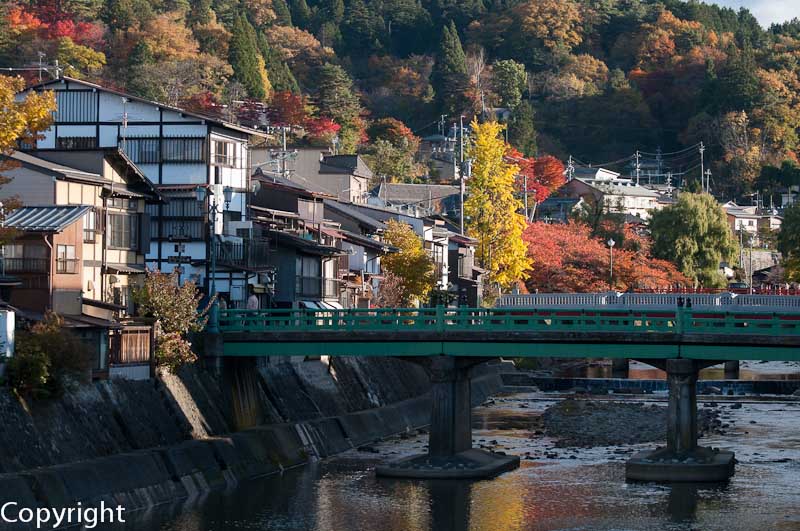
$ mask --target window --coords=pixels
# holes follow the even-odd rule
[[[84,236],[83,241],[86,243],[93,243],[96,241],[97,225],[97,219],[98,215],[96,211],[93,210],[88,212],[84,215],[83,224],[83,228]]]
[[[4,259],[6,272],[13,273],[46,273],[49,269],[47,248],[44,245],[36,243],[15,243],[4,246]]]
[[[119,140],[120,145],[133,162],[137,164],[157,164],[160,162],[159,151],[159,139],[156,137],[148,138],[128,138]]]
[[[97,147],[97,140],[95,136],[87,137],[72,137],[66,136],[66,137],[57,137],[57,148],[59,149],[68,150],[93,149]]]
[[[162,148],[162,159],[164,163],[175,162],[179,162],[183,163],[188,162],[204,163],[206,160],[205,137],[199,137],[197,138],[167,138],[163,139]]]
[[[97,122],[97,107],[98,93],[94,91],[72,90],[62,90],[60,91],[55,91],[56,96],[57,110],[55,114],[55,120],[57,123],[74,122]]]
[[[109,217],[110,238],[109,245],[114,248],[127,249],[138,249],[138,216],[122,214],[111,214]]]
[[[189,198],[172,197],[167,203],[162,206],[161,217],[162,223],[160,238],[202,241],[205,236],[205,217],[203,205],[197,202],[194,197]]]
[[[235,146],[233,142],[221,141],[214,141],[214,163],[218,165],[229,166],[234,166],[235,156]]]
[[[125,198],[116,197],[108,199],[108,206],[112,208],[126,209],[135,210],[137,209],[138,203],[136,199],[131,199]]]
[[[71,245],[57,245],[57,265],[56,269],[57,273],[68,274],[72,274],[76,273],[76,267],[77,261],[75,253],[75,246]]]

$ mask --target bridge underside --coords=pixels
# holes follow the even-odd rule
[[[351,337],[346,341],[323,338],[316,339],[309,333],[300,341],[256,333],[239,336],[225,334],[223,356],[309,356],[406,357],[450,356],[459,357],[541,357],[675,359],[680,358],[704,360],[764,360],[793,361],[800,360],[800,346],[786,342],[787,338],[740,336],[731,341],[731,337],[712,338],[706,343],[695,341],[676,344],[651,342],[632,342],[624,339],[600,338],[595,342],[577,341],[573,338],[554,339],[532,338],[501,341],[483,336],[470,341],[444,341],[391,339],[373,340]]]

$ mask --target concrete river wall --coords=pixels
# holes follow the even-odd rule
[[[73,389],[56,401],[27,403],[18,399],[6,389],[0,387],[0,505],[13,500],[26,507],[61,507],[98,505],[101,501],[131,511],[178,499],[190,499],[207,490],[229,487],[244,479],[274,473],[429,424],[430,405],[428,376],[418,367],[394,359],[334,358],[329,364],[313,361],[269,365],[249,360],[237,360],[216,373],[193,367],[149,381],[103,381]],[[478,369],[483,374],[473,379],[473,401],[477,404],[503,387],[498,372]]]

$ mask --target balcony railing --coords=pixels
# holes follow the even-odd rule
[[[5,270],[8,273],[48,273],[49,259],[45,258],[4,258]]]
[[[255,271],[267,269],[271,266],[271,255],[268,241],[264,240],[255,240],[245,239],[242,243],[226,242],[216,242],[214,248],[218,265],[238,269]]]
[[[340,294],[340,289],[341,281],[337,279],[307,276],[297,276],[295,293],[297,297],[316,298],[321,298],[338,299]]]

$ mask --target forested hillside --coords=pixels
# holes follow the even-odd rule
[[[3,3],[0,14],[0,67],[28,67],[58,62],[67,75],[93,80],[156,100],[253,123],[269,119],[272,124],[291,126],[298,141],[327,143],[337,134],[340,152],[365,151],[386,168],[380,172],[399,179],[419,173],[410,157],[420,136],[436,133],[441,114],[448,124],[463,116],[488,116],[500,107],[509,123],[509,141],[526,156],[545,153],[599,163],[630,157],[635,150],[677,152],[703,140],[716,187],[731,197],[800,180],[796,165],[800,116],[800,21],[763,29],[749,12],[676,0],[96,0],[35,0]],[[36,81],[39,71],[24,71],[29,81]]]

